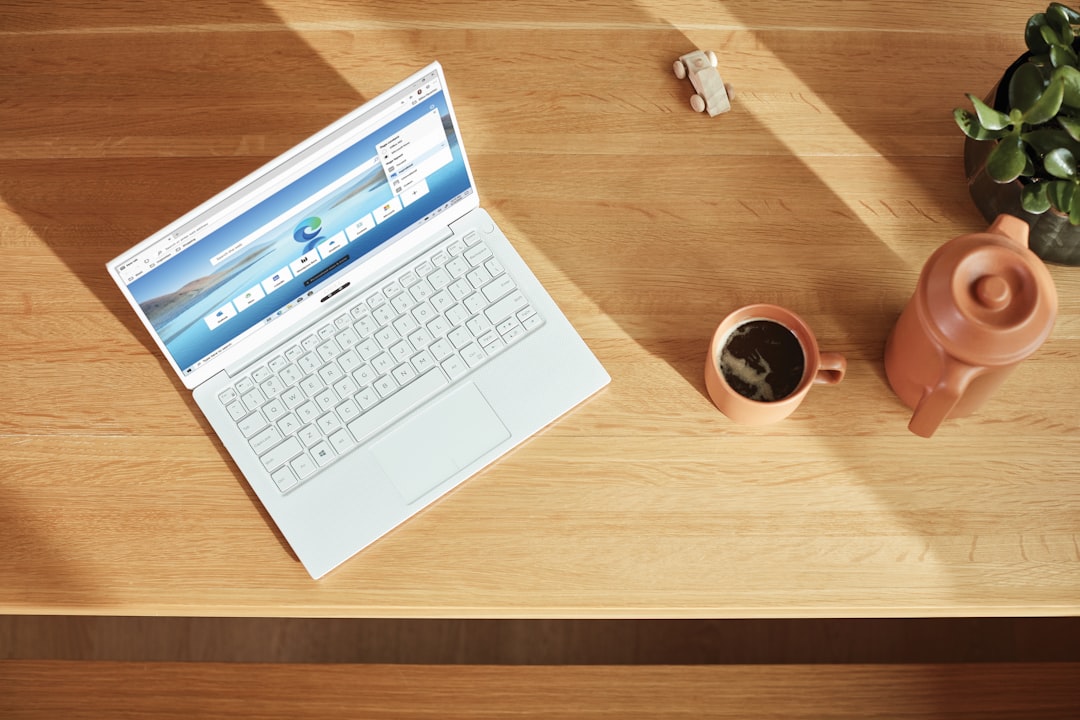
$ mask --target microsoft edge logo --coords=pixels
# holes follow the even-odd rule
[[[321,233],[323,228],[321,218],[317,217],[310,217],[301,222],[295,229],[293,234],[295,242],[305,244],[305,252],[311,249],[321,239]]]

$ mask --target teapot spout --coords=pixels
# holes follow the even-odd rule
[[[1027,222],[1020,218],[1009,214],[999,214],[987,231],[992,234],[996,234],[1004,237],[1020,247],[1027,249],[1029,244],[1030,227]]]

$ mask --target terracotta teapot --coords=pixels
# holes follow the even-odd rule
[[[1037,350],[1050,333],[1057,313],[1057,293],[1049,272],[1040,259],[1028,249],[1028,223],[1011,215],[999,215],[986,232],[959,236],[941,246],[926,262],[913,295],[890,334],[885,349],[885,368],[889,384],[902,401],[914,410],[908,429],[923,437],[930,437],[945,418],[971,415],[985,402],[1018,364]]]

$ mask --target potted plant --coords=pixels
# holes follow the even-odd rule
[[[1026,23],[1025,38],[1027,49],[1008,69],[984,101],[968,93],[973,109],[955,108],[954,119],[966,136],[965,163],[972,198],[989,222],[1002,212],[1024,218],[1031,228],[1030,248],[1046,261],[1080,266],[1080,57],[1076,31],[1080,25],[1080,12],[1059,3],[1051,3],[1045,12],[1033,14]]]

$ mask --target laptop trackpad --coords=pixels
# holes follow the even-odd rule
[[[376,459],[408,503],[412,503],[510,436],[509,432],[475,385],[470,383],[416,414],[372,444],[371,449]]]

